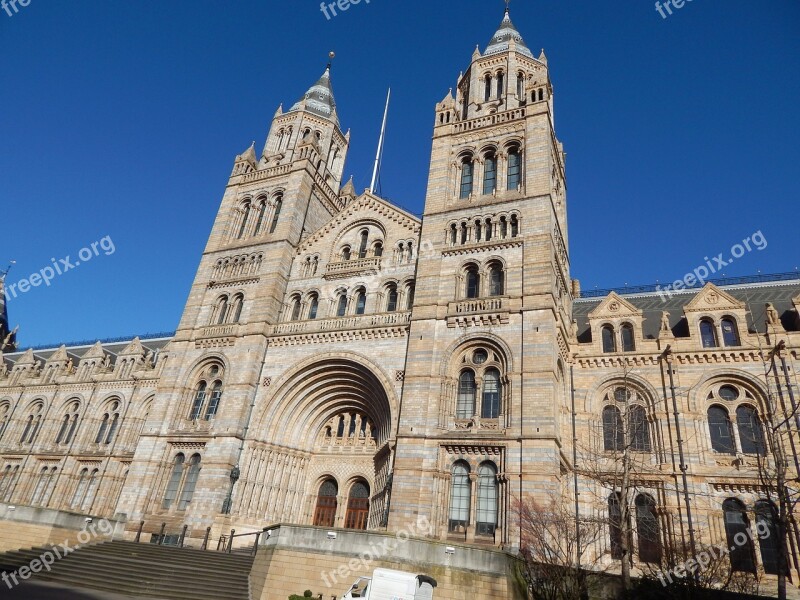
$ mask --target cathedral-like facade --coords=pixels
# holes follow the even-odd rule
[[[187,526],[187,540],[196,542],[211,531],[255,531],[276,522],[398,532],[425,516],[433,538],[508,548],[520,545],[514,501],[560,497],[586,514],[617,510],[624,501],[637,525],[631,547],[637,560],[647,561],[690,531],[708,543],[724,540],[741,524],[764,518],[765,488],[758,466],[769,459],[765,418],[777,410],[787,415],[798,399],[793,368],[800,345],[800,281],[791,279],[699,287],[665,296],[654,291],[584,295],[571,277],[564,149],[555,132],[553,87],[545,53],[532,53],[507,15],[483,52],[477,49],[457,85],[435,108],[429,179],[423,220],[342,179],[351,137],[340,126],[329,70],[289,110],[278,109],[260,155],[253,146],[237,157],[175,335],[44,349],[6,349],[0,364],[0,502],[127,520],[129,531],[176,536]],[[624,447],[630,450],[632,493],[623,499],[609,480],[590,476]],[[598,560],[613,561],[619,540],[614,530],[592,550]],[[751,560],[769,573],[774,550],[752,540]],[[788,419],[788,441],[795,442],[795,419]]]

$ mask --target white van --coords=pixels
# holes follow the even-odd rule
[[[352,585],[350,591],[343,596],[341,600],[352,600],[356,599],[369,600],[433,600],[433,589],[437,586],[437,582],[429,576],[386,569],[376,569],[371,578],[361,577]]]

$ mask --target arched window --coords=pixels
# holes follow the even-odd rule
[[[413,283],[409,283],[406,289],[406,309],[410,311],[413,307],[415,293],[415,286]]]
[[[397,286],[393,284],[389,286],[387,294],[387,303],[386,308],[387,312],[393,312],[397,310],[398,295]]]
[[[366,291],[362,288],[357,291],[356,300],[356,306],[355,315],[362,315],[365,313],[366,299]]]
[[[733,428],[729,416],[728,411],[722,407],[714,405],[709,408],[707,414],[712,446],[713,450],[721,453],[730,454],[735,454],[736,450],[733,432]]]
[[[299,320],[300,316],[301,306],[300,298],[296,297],[292,299],[292,303],[291,320],[295,321]]]
[[[243,208],[242,218],[240,228],[237,237],[238,239],[242,239],[244,236],[246,231],[251,209],[250,203],[246,203]]]
[[[471,196],[473,189],[473,174],[474,166],[470,157],[466,157],[462,160],[461,169],[460,199],[465,199]]]
[[[721,320],[721,325],[724,345],[727,347],[735,347],[740,345],[740,342],[736,322],[733,318],[727,317]]]
[[[8,473],[10,465],[6,468],[7,475],[3,478],[3,487],[0,491],[0,498],[5,502],[10,501],[16,486],[16,480],[18,476],[20,465],[15,465],[12,472]]]
[[[174,501],[177,497],[183,473],[183,468],[185,460],[185,457],[181,452],[175,457],[171,474],[167,485],[162,503],[162,509],[169,509]]]
[[[502,216],[499,221],[499,234],[500,238],[505,239],[508,233],[508,225],[506,217]]]
[[[192,406],[189,418],[191,420],[195,420],[199,418],[205,399],[207,385],[205,381],[200,381],[196,389]]]
[[[319,299],[317,294],[311,294],[309,301],[309,306],[308,319],[312,320],[316,319],[318,311]]]
[[[624,449],[625,441],[624,427],[620,410],[615,406],[606,406],[603,410],[602,414],[603,428],[604,450],[609,451],[620,451]]]
[[[333,480],[328,478],[321,486],[318,495],[313,524],[316,526],[330,527],[334,527],[337,505],[338,484]]]
[[[485,87],[484,97],[484,101],[488,102],[491,98],[492,86],[492,78],[491,74],[487,74],[484,79]]]
[[[270,227],[269,233],[273,233],[276,229],[280,215],[282,206],[282,196],[278,195],[274,201],[274,209],[273,218]]]
[[[89,475],[85,493],[80,506],[80,510],[84,512],[89,511],[93,502],[99,481],[99,469],[93,469]]]
[[[519,233],[519,226],[518,219],[516,215],[511,215],[510,221],[511,233],[511,238],[517,237]]]
[[[609,325],[605,325],[602,329],[601,333],[602,335],[602,347],[604,353],[616,353],[616,339],[614,330],[613,326]]]
[[[3,438],[4,434],[8,428],[9,420],[10,404],[4,404],[0,409],[0,442]],[[0,491],[0,497],[3,495]]]
[[[338,295],[337,312],[337,317],[342,317],[346,315],[347,307],[347,298],[346,293],[343,292]]]
[[[468,234],[467,224],[462,222],[460,228],[460,242],[461,244],[465,244],[467,242]]]
[[[755,408],[745,405],[739,405],[736,410],[736,415],[737,425],[741,447],[741,451],[746,454],[766,455],[766,446],[761,423]]]
[[[462,371],[459,378],[458,397],[456,411],[456,418],[461,419],[469,419],[473,417],[475,413],[475,406],[476,388],[475,373],[469,369]]]
[[[62,424],[56,439],[56,444],[69,444],[72,442],[78,423],[78,416],[79,405],[76,401],[69,408],[63,419]]]
[[[376,257],[382,257],[383,251],[383,245],[380,241],[374,244],[373,255]]]
[[[351,250],[349,246],[345,246],[342,250],[341,257],[342,261],[349,261],[351,257]]]
[[[457,236],[457,228],[456,224],[451,224],[450,227],[450,241],[451,245],[456,245],[458,237]]]
[[[497,470],[494,464],[487,462],[480,465],[478,469],[478,489],[476,519],[476,535],[482,535],[493,536],[497,525],[498,503],[498,493]]]
[[[485,158],[484,166],[483,195],[490,195],[495,192],[497,185],[497,160],[493,153]]]
[[[619,492],[615,492],[609,495],[608,502],[609,525],[610,545],[611,555],[613,559],[621,559],[623,556],[622,540],[623,542],[622,525],[622,513],[620,503]]]
[[[259,210],[257,220],[254,231],[254,235],[259,235],[262,227],[265,216],[267,210],[268,204],[266,200],[262,199],[259,205]]]
[[[766,574],[778,575],[781,570],[784,574],[788,573],[787,562],[780,560],[779,551],[780,537],[778,527],[778,516],[777,511],[771,502],[764,500],[760,500],[755,503],[755,511],[756,529],[759,534],[759,542],[762,565]]]
[[[469,478],[469,468],[464,462],[458,462],[453,465],[451,476],[451,488],[449,518],[448,528],[449,532],[458,533],[464,533],[469,523],[469,517],[471,497],[471,486]]]
[[[469,299],[478,297],[480,285],[480,276],[476,265],[471,265],[467,267],[465,275],[465,297]]]
[[[85,495],[86,488],[88,484],[88,475],[89,471],[88,468],[83,468],[80,472],[78,482],[70,504],[70,508],[76,508],[80,506]]]
[[[711,320],[705,319],[700,321],[700,331],[702,346],[705,348],[715,348],[718,346],[715,326]]]
[[[636,520],[638,539],[638,553],[640,561],[646,563],[660,563],[662,556],[662,546],[661,544],[659,522],[656,512],[656,505],[654,500],[651,496],[644,494],[640,494],[635,497],[636,515]]]
[[[631,352],[635,351],[634,329],[632,325],[626,323],[621,326],[621,330],[622,346],[623,352]]]
[[[629,415],[630,440],[631,446],[634,451],[647,452],[651,451],[651,443],[648,422],[645,408],[639,405],[630,406]]]
[[[499,296],[505,294],[504,285],[504,274],[502,265],[498,263],[493,263],[489,269],[489,292],[490,296]]]
[[[178,504],[178,510],[185,510],[190,503],[193,497],[199,475],[200,469],[201,458],[199,454],[195,454],[190,458],[189,466]]]
[[[363,482],[357,482],[352,487],[349,495],[345,520],[345,528],[351,529],[366,530],[369,516],[370,494],[368,485]]]
[[[483,381],[482,404],[481,417],[489,419],[498,418],[500,411],[500,401],[502,390],[502,385],[500,379],[500,373],[495,369],[488,369],[484,375]]]
[[[99,444],[104,439],[109,423],[110,418],[107,412],[102,418],[100,427],[96,436],[95,440],[95,444]]]
[[[480,220],[481,219],[479,219],[474,222],[475,241],[480,242],[482,238],[482,224]]]
[[[490,218],[485,219],[485,237],[486,241],[490,241],[492,239],[493,235],[493,224]]]
[[[749,534],[749,521],[743,504],[738,500],[730,498],[723,502],[723,510],[727,543],[731,550],[729,556],[732,572],[756,572],[752,540]]]
[[[215,417],[218,411],[222,392],[222,381],[215,381],[212,390],[209,402],[204,417],[208,421]]]
[[[232,314],[231,323],[237,323],[240,321],[241,315],[243,308],[243,297],[241,294],[237,294],[234,298],[231,308],[231,316]]]
[[[358,257],[361,259],[366,258],[367,254],[368,240],[368,233],[366,230],[361,232],[360,237],[360,243]]]
[[[36,439],[41,423],[41,417],[42,405],[36,405],[33,409],[31,414],[28,416],[24,430],[20,439],[20,444],[33,444]]]
[[[504,94],[504,90],[505,80],[503,71],[497,74],[497,98],[501,100]]]
[[[218,302],[217,309],[217,318],[216,320],[217,324],[221,324],[225,323],[226,318],[228,310],[228,300],[227,296],[223,296]]]
[[[525,95],[524,94],[524,75],[520,72],[517,77],[517,99],[523,100]]]
[[[111,420],[108,432],[103,443],[107,445],[112,443],[115,435],[118,428],[120,416],[119,413],[115,413],[111,416]]]
[[[519,150],[515,148],[509,151],[508,156],[507,185],[507,191],[516,191],[520,188],[521,182],[521,158]]]

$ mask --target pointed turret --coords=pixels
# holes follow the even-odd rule
[[[304,110],[327,119],[331,121],[338,126],[339,125],[335,102],[331,85],[330,72],[330,64],[316,83],[305,93],[303,97],[294,104],[288,112]]]
[[[5,273],[0,271],[0,351],[13,351],[15,348],[15,335],[11,332],[8,319],[5,290]]]
[[[497,32],[494,35],[484,53],[485,56],[501,53],[510,50],[510,43],[512,39],[516,46],[514,50],[530,58],[534,58],[532,53],[525,43],[521,35],[510,19],[510,13],[508,8],[506,8],[504,17]]]

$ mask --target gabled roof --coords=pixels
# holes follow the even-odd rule
[[[508,7],[498,30],[494,35],[486,49],[484,56],[505,52],[509,50],[511,40],[513,39],[516,45],[516,51],[533,59],[534,57],[531,51],[526,45],[520,33],[511,21]]]
[[[324,225],[304,241],[298,249],[298,253],[306,252],[319,241],[326,237],[329,233],[353,222],[371,212],[373,217],[379,220],[392,220],[406,226],[410,232],[418,233],[422,221],[412,214],[401,209],[382,198],[378,197],[367,190],[359,197],[350,203],[346,208],[335,215]]]

